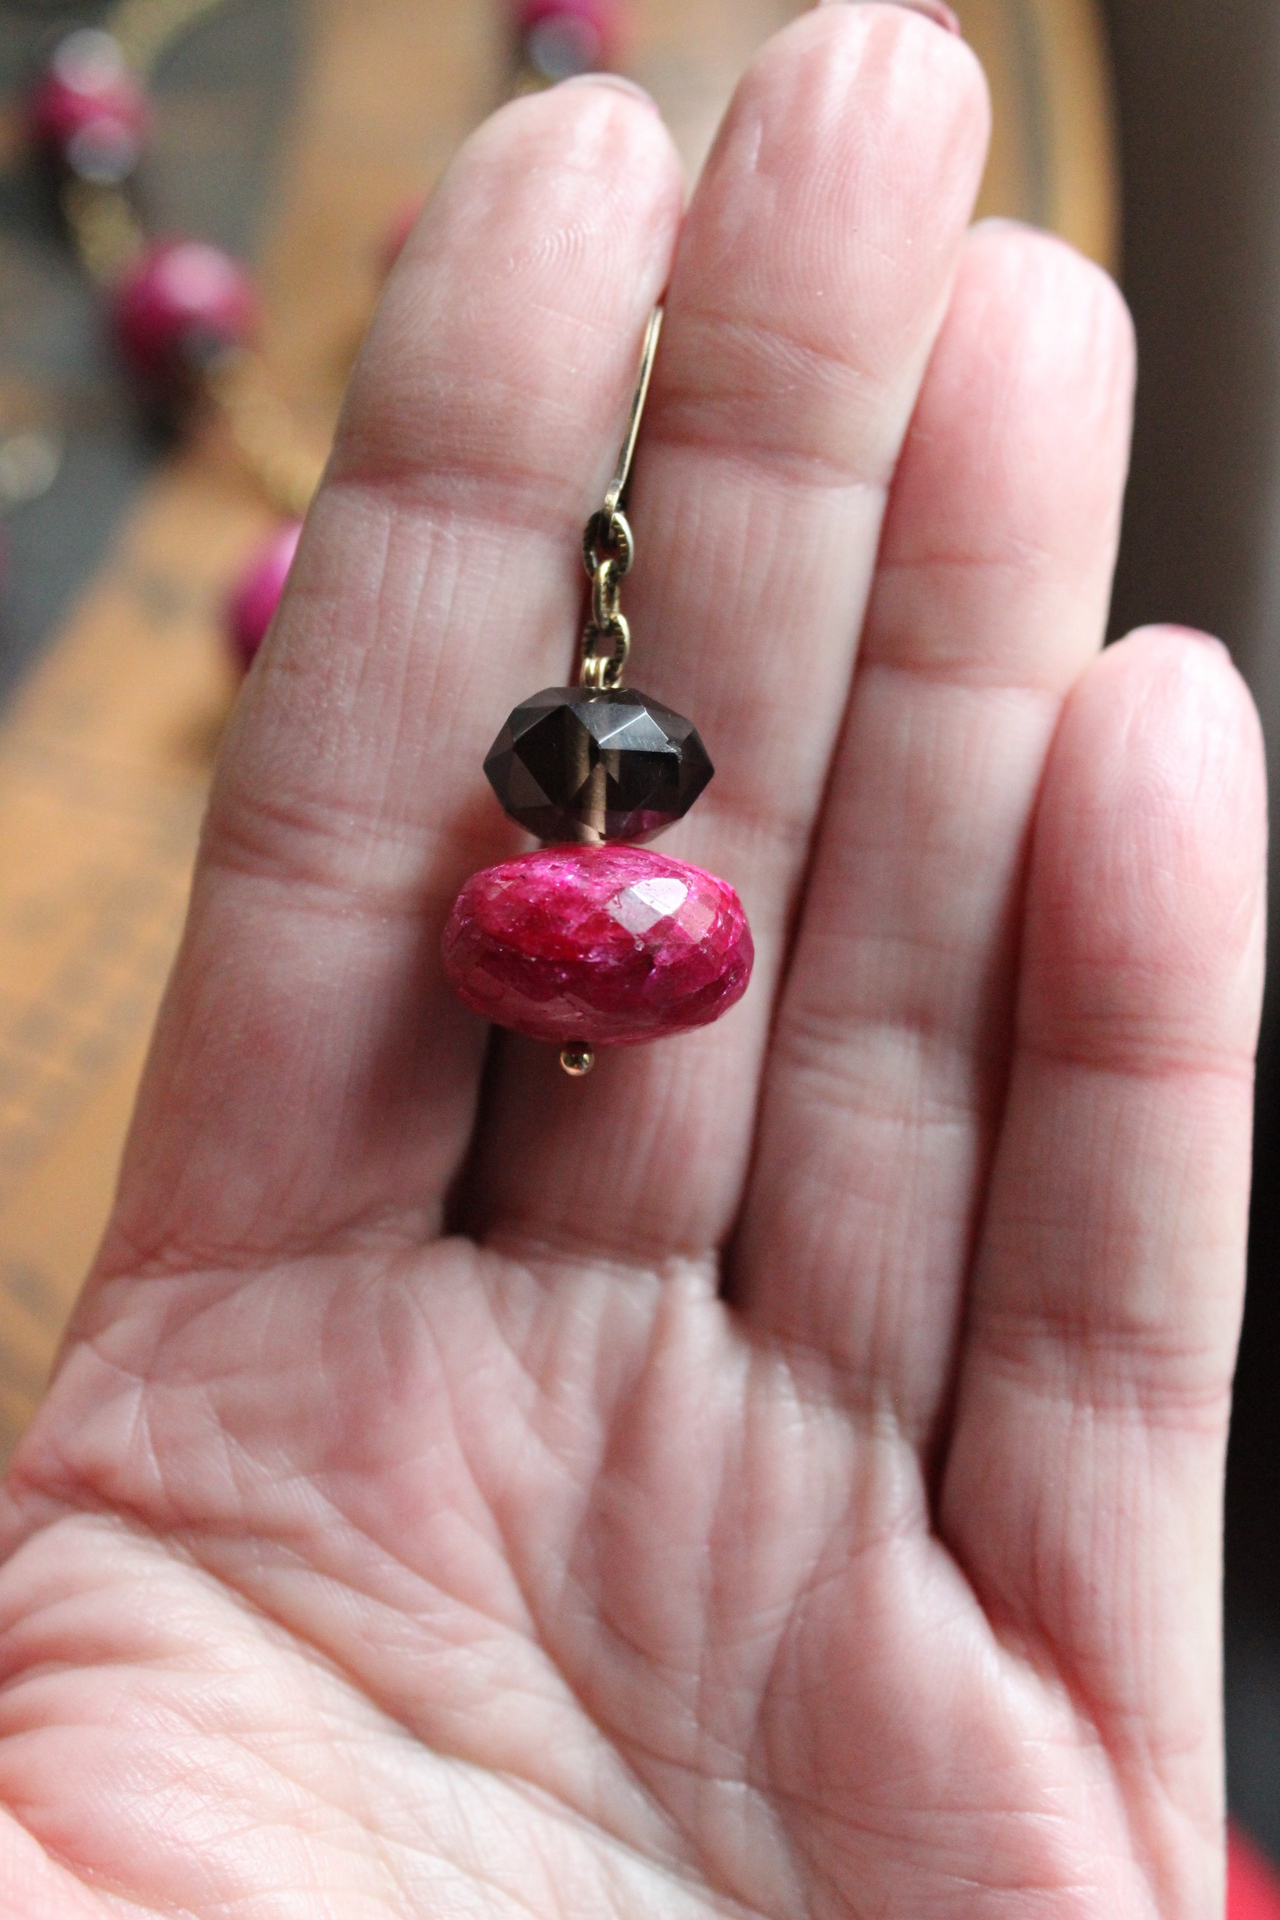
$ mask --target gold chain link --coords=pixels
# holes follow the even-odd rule
[[[620,609],[621,583],[635,561],[634,536],[622,507],[648,392],[664,314],[660,306],[650,316],[643,343],[639,373],[632,400],[624,441],[602,508],[588,520],[583,537],[583,561],[592,580],[591,615],[583,636],[579,684],[608,691],[620,685],[630,650],[630,628]]]
[[[140,81],[147,82],[152,78],[156,67],[173,42],[206,15],[214,13],[225,0],[122,0],[104,22],[104,28],[119,45],[129,68]]]
[[[620,609],[621,583],[634,561],[634,541],[628,521],[619,508],[609,509],[608,504],[589,521],[584,533],[583,554],[585,567],[592,580],[591,616],[583,637],[583,656],[579,680],[585,685],[606,689],[619,686],[630,650],[630,628]]]
[[[290,411],[273,386],[266,367],[259,356],[240,350],[215,363],[205,375],[206,385],[225,422],[238,453],[268,499],[281,512],[290,517],[303,518],[318,487],[325,463],[321,456],[301,443]]]
[[[72,178],[63,186],[61,208],[82,265],[91,278],[105,287],[114,284],[137,261],[145,247],[145,233],[128,197],[117,188]]]

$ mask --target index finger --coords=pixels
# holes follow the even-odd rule
[[[458,1014],[441,977],[437,937],[451,897],[467,870],[514,850],[514,831],[490,802],[478,808],[475,774],[499,716],[530,688],[566,676],[580,601],[577,537],[612,465],[645,321],[666,279],[682,206],[679,162],[651,104],[625,85],[570,83],[503,109],[461,151],[402,258],[356,372],[329,473],[309,519],[288,595],[224,747],[180,958],[164,1005],[127,1157],[108,1266],[185,1254],[237,1260],[353,1230],[431,1231],[470,1130],[484,1036]]]

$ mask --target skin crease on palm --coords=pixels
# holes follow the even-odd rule
[[[1134,356],[1124,306],[1106,278],[1059,243],[1006,224],[967,229],[988,133],[982,76],[963,42],[901,7],[833,4],[793,22],[751,66],[691,207],[658,115],[620,86],[576,82],[504,108],[463,149],[398,266],[361,363],[285,606],[226,740],[184,942],[141,1096],[113,1225],[5,1497],[0,1585],[0,1917],[187,1916],[202,1920],[1206,1920],[1222,1902],[1218,1588],[1221,1473],[1240,1297],[1263,918],[1264,784],[1254,711],[1223,650],[1177,629],[1148,629],[1100,655],[1126,458]],[[725,874],[745,897],[760,955],[750,995],[721,1025],[562,1077],[553,1050],[485,1034],[442,986],[438,934],[462,878],[523,844],[488,796],[479,762],[510,706],[569,673],[581,595],[577,537],[612,468],[647,311],[669,283],[668,320],[636,472],[633,680],[697,719],[719,774],[665,849]]]

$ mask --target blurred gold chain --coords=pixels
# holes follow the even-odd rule
[[[302,444],[291,412],[274,387],[261,357],[242,351],[228,356],[209,371],[206,382],[241,458],[270,502],[285,516],[303,518],[322,476],[324,461],[312,448]]]
[[[158,63],[173,42],[202,18],[215,12],[225,0],[122,0],[104,22],[104,28],[119,45],[127,64],[138,79],[145,82],[150,80]]]
[[[108,287],[116,282],[143,253],[147,237],[127,195],[116,187],[74,178],[67,181],[61,193],[61,208],[84,270],[99,284]]]
[[[318,484],[324,461],[302,438],[289,408],[274,389],[264,361],[242,348],[226,356],[206,374],[205,385],[249,474],[275,510],[292,517],[303,515]],[[147,245],[146,231],[126,187],[74,179],[64,185],[61,208],[82,265],[93,280],[106,288],[114,285],[141,257]],[[120,48],[127,66],[137,80],[148,86],[167,51],[190,29],[219,9],[226,0],[122,0],[101,24]]]

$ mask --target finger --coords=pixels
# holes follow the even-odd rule
[[[761,1326],[837,1362],[845,1394],[894,1418],[914,1442],[926,1438],[945,1393],[993,1123],[1007,1071],[1015,922],[1028,828],[1049,742],[1067,690],[1102,642],[1127,458],[1133,365],[1129,319],[1111,281],[1062,244],[1018,227],[987,226],[972,235],[894,485],[862,653],[767,1077],[759,1144],[735,1267],[736,1295]]]
[[[768,45],[741,84],[683,229],[638,471],[634,518],[639,560],[627,588],[636,648],[630,677],[698,723],[718,771],[703,801],[663,848],[721,873],[740,889],[756,937],[756,974],[747,1000],[720,1026],[674,1042],[605,1056],[588,1083],[563,1085],[549,1049],[505,1048],[476,1181],[485,1226],[507,1237],[600,1244],[639,1259],[714,1247],[737,1212],[753,1126],[755,1095],[786,938],[845,701],[890,478],[943,311],[982,167],[986,101],[978,66],[960,41],[898,6],[829,7],[804,17]]]
[[[1074,693],[1053,748],[1038,814],[1028,900],[1014,1067],[977,1266],[940,1523],[999,1629],[1051,1666],[1101,1734],[1121,1777],[1160,1826],[1139,1836],[1144,1857],[1212,1876],[1221,1833],[1197,1830],[1188,1808],[1217,1809],[1220,1794],[1218,1610],[1222,1465],[1243,1281],[1252,1094],[1264,920],[1264,778],[1256,714],[1224,651],[1175,630],[1148,630],[1110,651]],[[1166,1893],[1160,1911],[1209,1912],[1212,1886],[1191,1880],[1196,1898]]]
[[[483,1036],[460,1015],[440,976],[439,934],[452,894],[468,869],[519,844],[476,776],[499,714],[531,688],[563,675],[580,599],[579,530],[613,463],[646,317],[668,274],[682,197],[677,160],[653,109],[621,87],[575,83],[505,108],[464,147],[401,261],[356,372],[326,484],[313,509],[277,628],[245,695],[222,758],[181,959],[166,1003],[129,1153],[116,1231],[117,1258],[131,1261],[179,1246],[219,1257],[354,1229],[430,1228],[469,1133]]]

